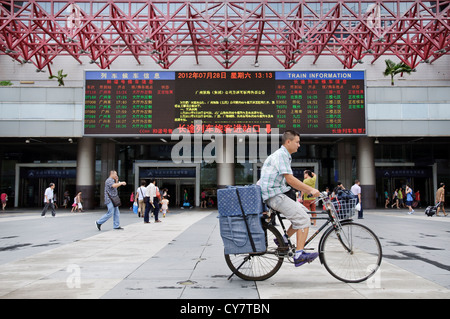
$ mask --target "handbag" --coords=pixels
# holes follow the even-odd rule
[[[108,195],[110,199],[113,204],[114,208],[115,207],[121,206],[121,202],[120,197],[116,195],[117,196],[112,196],[108,194]]]

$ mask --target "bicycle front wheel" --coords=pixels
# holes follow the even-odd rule
[[[266,235],[266,251],[262,253],[238,254],[226,254],[225,257],[226,262],[230,269],[239,277],[245,280],[250,280],[259,281],[267,279],[274,275],[279,270],[283,263],[284,257],[288,252],[288,248],[280,232],[272,225],[266,223],[262,225]]]
[[[324,266],[330,274],[339,280],[348,283],[357,283],[366,280],[375,274],[380,266],[382,258],[382,250],[380,242],[377,236],[367,227],[363,225],[351,222],[341,224],[340,228],[330,227],[324,235],[319,248]]]

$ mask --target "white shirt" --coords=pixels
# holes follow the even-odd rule
[[[359,185],[355,184],[351,187],[351,192],[355,195],[361,194],[361,187]]]
[[[53,201],[54,193],[53,189],[49,187],[45,190],[44,197],[44,203],[47,203],[47,201],[51,202]]]
[[[139,201],[143,201],[146,196],[147,192],[147,188],[144,186],[139,186],[141,187],[137,188],[136,193],[138,197]]]
[[[150,201],[153,201],[153,198],[156,197],[156,186],[152,183],[150,183],[147,187],[147,192],[146,196],[150,197]]]

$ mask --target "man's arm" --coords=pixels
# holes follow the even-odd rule
[[[113,189],[114,188],[117,188],[123,185],[126,185],[126,182],[119,182],[112,184]]]
[[[291,174],[284,174],[287,184],[289,184],[293,188],[313,196],[316,197],[320,196],[320,191],[309,186],[305,184]]]

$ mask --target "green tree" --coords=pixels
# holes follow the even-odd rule
[[[53,79],[55,78],[57,79],[59,84],[58,86],[64,86],[65,84],[64,85],[64,80],[63,80],[66,76],[67,78],[67,74],[63,74],[63,70],[61,70],[63,69],[59,70],[57,75],[53,75],[49,76],[49,79]]]
[[[386,61],[385,59],[386,67],[386,68],[384,72],[383,71],[384,76],[391,76],[391,84],[393,87],[394,83],[394,76],[400,73],[404,73],[405,71],[408,75],[409,74],[413,71],[409,66],[402,62],[397,64],[391,60],[387,59]]]

